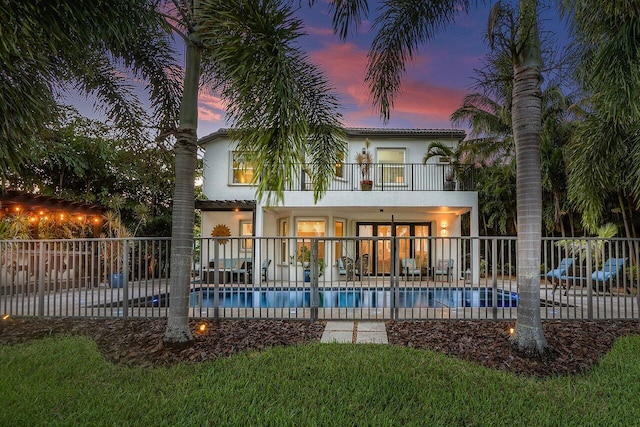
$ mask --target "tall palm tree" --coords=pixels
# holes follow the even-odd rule
[[[346,144],[342,133],[336,99],[330,92],[328,84],[318,70],[293,43],[301,36],[302,23],[294,17],[290,2],[283,0],[174,0],[166,16],[186,46],[184,87],[175,147],[176,165],[176,182],[173,210],[170,308],[164,341],[168,344],[184,344],[192,339],[188,324],[188,307],[194,220],[194,179],[197,144],[196,136],[198,92],[202,82],[221,91],[240,151],[246,152],[247,160],[256,165],[257,196],[270,202],[281,200],[286,183],[291,177],[296,164],[302,163],[304,155],[313,166],[308,172],[313,175],[315,199],[325,192]]]
[[[511,114],[513,79],[513,69],[508,51],[500,50],[489,55],[484,68],[476,71],[477,88],[481,90],[468,95],[464,98],[462,106],[452,113],[451,119],[454,124],[467,123],[471,128],[470,137],[461,146],[467,154],[491,166],[498,158],[503,165],[515,158],[515,146],[511,121]],[[572,127],[568,120],[568,107],[570,102],[556,84],[550,84],[545,87],[542,93],[542,119],[541,152],[542,182],[547,202],[543,201],[545,225],[548,230],[560,230],[565,235],[563,217],[567,212],[566,187],[565,148],[568,143]],[[509,67],[504,66],[508,61]]]
[[[451,120],[454,125],[465,123],[469,125],[471,129],[468,139],[464,142],[467,149],[476,159],[491,163],[496,159],[512,159],[515,154],[515,147],[511,122],[511,109],[513,82],[513,65],[508,52],[504,50],[493,50],[486,58],[483,68],[475,70],[476,76],[476,91],[465,96],[463,100],[463,105],[452,113]]]
[[[539,306],[539,277],[542,207],[540,162],[541,102],[541,75],[542,63],[537,17],[538,0],[519,0],[518,12],[519,24],[510,50],[514,76],[512,102],[512,122],[516,151],[517,170],[518,240],[518,283],[521,296],[515,332],[512,338],[520,349],[534,353],[542,353],[547,346],[542,327]],[[366,78],[374,101],[383,119],[388,119],[405,70],[406,63],[411,60],[420,43],[430,40],[436,30],[451,24],[459,12],[467,12],[471,5],[471,1],[447,0],[431,2],[418,2],[411,0],[388,0],[381,2],[380,13],[373,26],[376,32],[368,55],[368,70]],[[363,0],[354,2],[339,0],[334,0],[334,30],[343,37],[347,35],[351,24],[357,25],[360,17],[368,12],[367,2]],[[493,8],[492,14],[498,15],[501,7]]]

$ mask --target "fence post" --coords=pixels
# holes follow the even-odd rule
[[[587,291],[587,315],[589,320],[593,320],[593,296],[592,273],[592,262],[591,245],[589,240],[587,240],[586,251],[586,267],[587,273],[586,277]]]
[[[493,320],[497,320],[497,272],[498,274],[497,263],[498,258],[497,249],[498,241],[495,237],[492,241],[492,258],[491,260],[492,264],[491,269],[492,267],[492,312]]]
[[[398,284],[399,278],[399,272],[396,268],[399,262],[398,258],[397,243],[397,239],[395,231],[395,222],[392,214],[391,246],[390,263],[391,287],[391,293],[390,297],[391,309],[391,317],[393,320],[397,320],[399,316],[399,309],[398,305],[399,297],[399,288]]]
[[[220,290],[220,279],[219,275],[220,269],[219,246],[218,238],[213,238],[214,254],[214,319],[219,320]],[[200,317],[202,314],[202,301],[204,294],[204,287],[200,286],[200,295],[198,299],[198,303],[196,306],[200,311]],[[208,294],[209,292],[209,287],[206,287]],[[207,277],[207,284],[209,281]],[[226,272],[224,273],[226,278]]]
[[[38,316],[43,317],[44,315],[45,291],[45,245],[49,246],[47,242],[42,242],[39,249],[38,282]],[[28,288],[28,281],[27,279],[27,290]],[[48,253],[48,247],[47,249],[47,255]]]
[[[127,319],[129,312],[128,314],[129,282],[129,240],[125,239],[124,243],[123,252],[123,264],[122,268],[124,284],[123,282],[123,317]]]
[[[319,300],[318,277],[318,238],[312,238],[310,244],[310,266],[311,308],[311,321],[318,321],[318,305]]]

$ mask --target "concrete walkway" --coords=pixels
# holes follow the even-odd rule
[[[321,339],[322,343],[338,342],[339,343],[369,343],[388,344],[385,323],[381,322],[345,321],[328,321]]]

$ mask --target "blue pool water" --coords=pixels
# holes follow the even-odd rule
[[[403,288],[397,290],[397,300],[396,307],[407,308],[493,307],[493,289],[484,287],[467,288],[463,287]],[[219,308],[302,308],[311,306],[311,295],[309,289],[224,288],[219,290]],[[391,307],[392,292],[389,288],[383,289],[353,288],[319,288],[319,307],[326,308],[378,308]],[[215,292],[214,288],[200,288],[192,291],[190,297],[190,307],[213,308]],[[497,307],[518,307],[518,293],[498,289],[496,296]]]

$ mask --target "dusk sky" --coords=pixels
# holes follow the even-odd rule
[[[484,39],[490,5],[473,9],[470,16],[461,15],[459,20],[447,30],[439,33],[433,41],[420,47],[419,56],[407,68],[401,91],[397,99],[388,124],[384,124],[372,106],[364,80],[366,65],[366,56],[372,37],[369,31],[372,22],[363,22],[358,34],[350,36],[346,42],[341,41],[332,31],[328,5],[320,1],[310,9],[305,6],[299,11],[305,22],[307,35],[301,41],[301,45],[308,53],[311,60],[320,66],[338,95],[343,107],[344,125],[350,127],[430,128],[447,129],[452,127],[449,118],[452,112],[460,106],[466,93],[470,92],[473,84],[474,69],[481,68],[481,61],[489,49]],[[226,126],[220,98],[204,92],[200,98],[198,137],[202,137]],[[564,38],[563,26],[555,19],[543,21],[543,26],[554,31]],[[547,13],[553,17],[553,10]]]
[[[299,40],[299,45],[320,68],[328,79],[338,97],[342,107],[343,124],[348,127],[369,127],[447,129],[453,128],[449,118],[452,112],[460,106],[464,96],[472,91],[474,70],[482,67],[481,61],[489,51],[484,37],[491,4],[471,9],[470,15],[460,15],[458,20],[445,31],[440,31],[431,42],[421,45],[413,63],[408,64],[400,92],[396,98],[389,123],[384,124],[370,101],[368,89],[364,82],[368,51],[373,35],[370,31],[371,21],[363,21],[359,34],[352,34],[345,43],[333,34],[329,7],[325,0],[319,0],[310,9],[305,1],[298,14],[306,24],[305,30],[307,35]],[[219,96],[202,90],[199,101],[199,114],[198,137],[203,137],[222,128],[230,126],[225,122],[224,107]],[[543,11],[542,29],[547,32],[551,31],[562,47],[566,38],[566,28],[558,19],[556,10]],[[70,91],[66,100],[77,106],[83,114],[97,118],[104,118],[104,114],[96,111],[89,100]],[[456,127],[465,129],[464,124]],[[178,47],[176,51],[181,52],[182,47]]]

